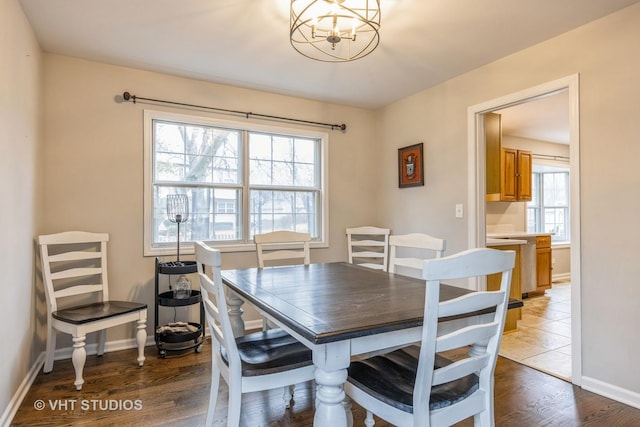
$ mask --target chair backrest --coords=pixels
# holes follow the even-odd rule
[[[110,236],[106,233],[96,233],[77,231],[70,231],[61,233],[38,236],[45,293],[49,313],[58,311],[58,299],[86,294],[102,293],[97,297],[104,301],[109,300],[107,269],[107,243]]]
[[[226,351],[226,356],[231,369],[240,369],[240,359],[229,316],[224,286],[221,279],[221,254],[219,250],[208,246],[202,242],[195,242],[194,247],[201,293],[203,303],[212,340],[212,348],[214,352]]]
[[[397,266],[406,267],[412,269],[420,276],[423,268],[423,261],[428,258],[440,258],[444,253],[446,246],[446,240],[437,238],[427,234],[419,233],[411,233],[402,235],[390,235],[389,240],[390,253],[389,256],[389,272],[393,273],[397,273]],[[422,256],[404,257],[398,257],[398,248],[408,248],[413,253],[419,254]]]
[[[432,386],[442,384],[475,374],[479,377],[479,388],[488,396],[493,396],[493,375],[505,319],[512,271],[515,260],[515,252],[497,250],[486,248],[475,248],[451,256],[423,261],[423,277],[426,281],[426,296],[422,340],[413,400],[414,416],[418,421],[416,425],[428,425],[419,421],[429,419],[429,401]],[[483,276],[501,272],[501,285],[499,291],[485,291],[475,292],[444,302],[439,302],[440,280],[447,280]],[[485,309],[496,309],[493,313],[482,316],[478,322],[471,325],[463,323],[443,331],[447,322],[439,324],[437,319],[476,312]],[[466,347],[471,346],[472,350],[464,354],[468,356],[443,367],[434,367],[436,353]]]
[[[390,229],[371,226],[361,226],[361,227],[346,228],[348,252],[348,262],[354,264],[361,265],[369,268],[387,271],[388,259],[388,250]]]
[[[312,237],[307,233],[288,231],[275,231],[262,234],[256,234],[254,237],[259,268],[264,268],[266,262],[272,262],[280,264],[285,264],[302,263],[305,265],[310,265],[310,252],[309,245]]]

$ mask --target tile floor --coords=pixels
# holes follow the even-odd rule
[[[503,335],[500,351],[500,355],[570,382],[571,376],[571,290],[569,281],[553,282],[552,288],[548,290],[541,296],[534,296],[524,299],[524,306],[522,312],[522,318],[518,323],[518,331]]]

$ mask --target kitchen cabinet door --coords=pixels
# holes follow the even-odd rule
[[[501,178],[500,201],[530,201],[532,198],[532,153],[528,151],[512,149],[513,148],[501,148]]]
[[[532,201],[532,152],[502,147],[501,122],[501,115],[493,113],[487,113],[484,117],[486,172],[486,201]]]
[[[536,239],[536,291],[543,294],[545,290],[551,288],[552,284],[552,261],[551,236],[538,236]]]
[[[517,150],[517,157],[517,199],[520,201],[532,201],[532,152],[520,150]]]

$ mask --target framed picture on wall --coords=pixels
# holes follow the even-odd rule
[[[417,186],[424,186],[423,148],[423,143],[413,145],[397,149],[398,150],[399,188]]]

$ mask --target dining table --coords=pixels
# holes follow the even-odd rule
[[[424,280],[385,272],[343,262],[317,264],[222,270],[222,282],[233,292],[228,293],[229,312],[235,335],[244,335],[244,323],[241,306],[245,301],[256,307],[261,314],[311,349],[317,386],[314,427],[346,427],[352,425],[351,409],[343,389],[347,376],[347,370],[352,359],[420,342],[423,322],[426,284]],[[460,286],[441,284],[440,300],[445,301],[474,291]],[[456,322],[472,322],[489,313],[485,311],[461,318],[441,318],[439,327]],[[522,301],[510,299],[509,308],[522,307]]]

